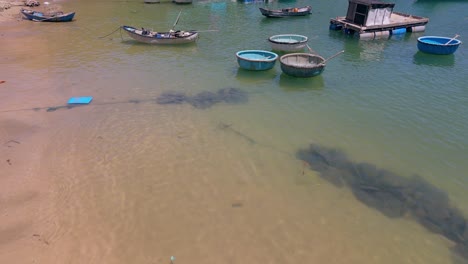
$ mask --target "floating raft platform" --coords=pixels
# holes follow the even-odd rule
[[[428,18],[412,15],[402,13],[393,11],[394,3],[386,3],[376,0],[349,0],[349,3],[347,15],[342,17],[338,17],[330,19],[330,30],[340,30],[349,35],[357,35],[359,38],[370,39],[385,37],[389,37],[390,35],[401,34],[408,32],[421,32],[425,31],[425,25],[429,22]]]

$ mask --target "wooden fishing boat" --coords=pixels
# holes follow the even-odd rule
[[[325,67],[325,60],[322,56],[306,53],[292,53],[281,56],[280,61],[281,65],[281,69],[285,74],[296,77],[311,77],[319,75],[324,71]]]
[[[267,70],[273,68],[278,57],[276,53],[271,52],[262,50],[243,50],[236,53],[237,60],[240,67],[247,70],[256,70],[254,71]]]
[[[75,13],[75,12],[64,13],[60,11],[50,12],[40,12],[32,10],[25,9],[21,9],[21,12],[25,18],[33,21],[46,22],[68,22],[73,20]]]
[[[262,14],[263,15],[267,17],[274,18],[280,18],[294,16],[305,16],[310,14],[311,12],[311,6],[307,6],[303,7],[299,7],[301,8],[293,7],[289,8],[277,9],[278,10],[264,8],[260,7],[259,9]]]
[[[281,35],[277,35],[271,36],[268,40],[270,43],[273,50],[275,50],[287,52],[296,52],[302,50],[306,47],[308,39],[306,36],[299,35],[293,34],[283,34]]]
[[[121,26],[128,34],[132,38],[140,42],[151,44],[162,44],[160,45],[169,44],[183,44],[195,42],[198,38],[199,35],[197,31],[193,30],[189,31],[184,31],[176,30],[178,31],[171,30],[167,32],[157,32],[142,28],[138,29],[130,26]]]
[[[458,48],[461,43],[461,41],[456,38],[458,35],[453,38],[436,36],[427,36],[419,37],[417,46],[419,50],[426,53],[442,55],[446,55],[453,54]]]

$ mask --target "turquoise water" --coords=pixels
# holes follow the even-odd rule
[[[450,252],[451,243],[408,218],[391,219],[362,204],[345,188],[337,188],[306,168],[295,156],[296,152],[312,143],[343,150],[353,161],[370,163],[404,176],[418,175],[448,194],[452,204],[468,216],[468,136],[468,54],[464,42],[454,55],[438,56],[417,52],[417,38],[424,35],[451,37],[458,33],[463,43],[468,33],[466,12],[468,3],[461,1],[396,1],[395,11],[429,17],[425,32],[400,35],[386,40],[363,41],[328,29],[329,18],[346,15],[347,1],[306,1],[268,2],[270,8],[312,5],[312,16],[287,19],[267,19],[258,10],[264,3],[194,1],[191,5],[160,4],[146,5],[139,1],[76,1],[60,2],[65,11],[76,10],[76,20],[71,23],[51,24],[22,21],[3,29],[2,47],[20,45],[7,52],[0,50],[2,73],[16,78],[7,80],[9,89],[0,91],[4,102],[0,107],[0,118],[21,120],[39,127],[40,138],[47,139],[41,148],[41,172],[53,178],[52,202],[45,208],[52,213],[43,216],[42,223],[57,222],[48,234],[55,247],[42,259],[73,263],[83,256],[87,263],[164,263],[173,253],[190,263],[290,262],[373,263],[456,263],[464,261]],[[282,74],[279,63],[270,71],[252,72],[239,69],[235,55],[238,50],[271,50],[267,38],[279,34],[307,35],[312,49],[326,58],[344,49],[344,54],[330,60],[321,75],[310,79],[298,79]],[[207,109],[196,109],[189,105],[158,105],[153,102],[163,92],[174,91],[192,95],[205,91],[215,91],[227,87],[239,88],[249,93],[249,103],[233,105],[219,103]],[[123,25],[166,31],[172,27],[180,11],[182,15],[175,28],[201,30],[197,44],[180,46],[153,46],[137,43],[120,31],[102,38]],[[90,106],[52,112],[19,110],[62,105],[72,96],[94,96]]]

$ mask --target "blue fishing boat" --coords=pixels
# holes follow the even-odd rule
[[[60,11],[56,12],[46,12],[48,13],[35,11],[33,10],[21,9],[21,12],[26,19],[34,21],[43,22],[68,22],[73,20],[75,13],[75,12],[64,13]]]
[[[254,71],[268,70],[274,67],[275,64],[278,57],[276,53],[271,52],[262,50],[244,50],[236,53],[237,60],[240,67],[247,70],[256,70]]]
[[[453,54],[457,50],[459,46],[462,42],[455,38],[459,36],[457,34],[454,38],[435,36],[429,36],[419,37],[417,46],[420,51],[427,53],[433,54],[444,55]]]

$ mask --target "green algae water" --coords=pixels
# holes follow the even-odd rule
[[[174,255],[177,263],[464,263],[468,260],[455,253],[456,242],[428,229],[410,216],[390,217],[360,201],[349,188],[334,186],[295,154],[312,143],[342,151],[354,162],[365,162],[408,178],[417,175],[448,196],[451,205],[468,218],[468,88],[468,54],[464,42],[454,55],[440,56],[421,53],[417,49],[417,38],[426,35],[451,37],[458,33],[463,43],[468,36],[467,1],[396,1],[394,11],[430,18],[425,32],[404,34],[383,40],[361,40],[328,29],[329,18],[346,15],[348,1],[229,2],[195,1],[189,5],[166,3],[146,5],[141,1],[88,1],[58,2],[65,11],[76,11],[75,21],[68,23],[40,23],[22,21],[1,25],[0,50],[1,79],[8,81],[0,87],[0,120],[17,120],[33,129],[10,138],[35,146],[30,150],[38,155],[35,171],[50,180],[49,200],[43,207],[38,221],[48,242],[47,250],[36,252],[34,258],[39,263],[169,263]],[[270,71],[252,72],[239,69],[235,55],[236,51],[250,49],[271,50],[267,38],[273,35],[290,33],[308,36],[311,48],[326,58],[343,49],[345,53],[330,60],[321,76],[304,80],[282,74],[279,62]],[[180,11],[176,29],[200,29],[200,39],[194,44],[179,46],[153,46],[135,42],[117,28],[123,25],[166,31],[173,26]],[[236,88],[248,93],[248,102],[238,104],[217,103],[205,109],[196,108],[189,104],[157,104],[155,99],[163,93],[175,92],[193,96],[202,92],[215,92],[224,88]],[[263,17],[258,8],[266,5],[270,8],[312,5],[312,16],[271,20]],[[46,112],[49,107],[62,106],[73,96],[94,96],[88,106]]]

